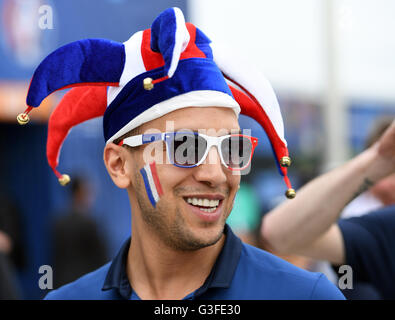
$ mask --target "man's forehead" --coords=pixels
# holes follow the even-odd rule
[[[219,131],[224,134],[231,133],[236,133],[240,131],[240,128],[236,114],[231,109],[220,107],[187,107],[169,113],[152,121],[143,124],[141,128],[143,132],[149,131],[157,129],[163,132],[170,132],[186,130],[198,132],[210,130]]]
[[[189,131],[193,132],[202,133],[206,134],[212,132],[214,133],[215,132],[223,134],[237,134],[241,133],[241,129],[239,128],[235,128],[231,129],[227,128],[198,128],[200,129],[188,128],[183,127],[181,128],[175,128],[175,132]]]
[[[239,127],[235,128],[222,128],[224,127],[217,128],[219,127],[213,128],[200,128],[181,126],[174,126],[174,124],[172,125],[168,125],[165,129],[161,129],[152,127],[148,127],[140,134],[146,134],[160,132],[193,132],[200,133],[208,135],[217,136],[232,134],[240,134],[243,132],[242,131]]]

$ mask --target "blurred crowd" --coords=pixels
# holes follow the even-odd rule
[[[50,241],[50,260],[48,264],[53,270],[53,278],[48,289],[54,289],[73,281],[85,274],[98,268],[108,261],[108,253],[105,238],[99,230],[92,211],[92,202],[94,198],[87,179],[76,176],[69,189],[70,197],[69,203],[65,203],[63,211],[55,214],[54,218],[49,225]],[[0,299],[21,299],[25,298],[18,275],[26,269],[26,260],[29,255],[26,251],[27,245],[26,236],[24,235],[23,216],[17,203],[2,191],[0,197],[2,205],[0,209]]]

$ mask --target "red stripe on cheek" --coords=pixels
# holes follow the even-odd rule
[[[156,163],[154,162],[153,161],[150,165],[150,167],[154,182],[159,196],[161,197],[163,195],[163,191],[159,180],[156,168]]]

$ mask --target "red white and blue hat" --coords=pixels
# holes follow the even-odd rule
[[[48,162],[62,185],[68,184],[69,176],[57,172],[58,161],[62,144],[73,126],[93,118],[103,116],[103,129],[106,143],[110,143],[140,125],[178,109],[186,107],[208,107],[215,106],[232,108],[237,116],[240,112],[255,119],[263,128],[269,137],[278,167],[288,188],[286,195],[292,198],[295,194],[287,175],[287,168],[290,164],[282,117],[276,96],[268,80],[252,67],[244,64],[232,55],[230,51],[212,43],[203,32],[190,23],[185,23],[184,16],[179,8],[169,8],[160,14],[149,29],[135,33],[130,39],[123,43],[102,39],[86,39],[73,42],[59,48],[46,57],[36,69],[32,78],[27,95],[27,109],[17,117],[19,124],[26,124],[29,120],[28,113],[34,108],[39,107],[42,101],[52,92],[73,87],[63,98],[50,117],[48,127],[47,154]]]

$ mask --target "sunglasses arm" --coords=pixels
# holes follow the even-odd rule
[[[165,134],[166,133],[153,133],[151,134],[145,134],[128,137],[122,140],[119,144],[121,147],[124,143],[125,144],[129,146],[134,147],[140,146],[144,144],[149,143],[160,140],[164,140]]]
[[[119,144],[121,146],[125,144],[131,147],[135,147],[139,146],[143,144],[143,140],[142,139],[143,135],[138,135],[134,136],[128,137],[120,141]]]

